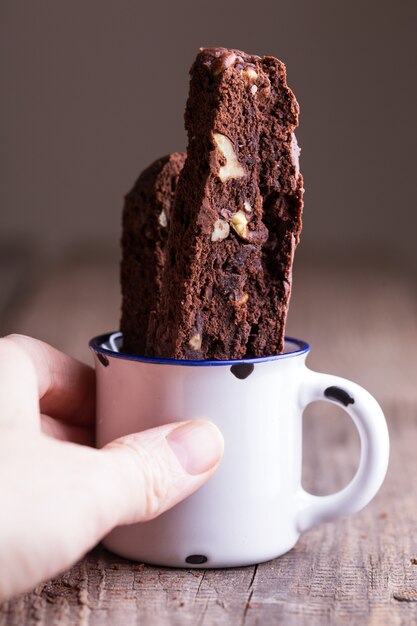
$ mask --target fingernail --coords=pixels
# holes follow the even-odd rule
[[[167,441],[185,470],[190,474],[199,474],[207,471],[217,464],[221,457],[223,452],[223,438],[218,428],[213,423],[198,420],[191,421],[176,428],[167,436]]]

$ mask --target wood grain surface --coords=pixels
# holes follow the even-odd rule
[[[310,625],[417,625],[417,302],[413,280],[403,272],[367,263],[345,265],[300,261],[297,271],[288,327],[289,333],[311,342],[310,367],[348,377],[368,388],[379,400],[388,419],[391,441],[391,458],[387,478],[377,497],[361,512],[348,519],[321,526],[304,534],[294,549],[278,559],[257,566],[224,570],[180,570],[152,567],[119,558],[98,546],[71,570],[0,606],[0,626],[139,625],[217,626]],[[21,332],[45,339],[83,360],[91,361],[86,345],[89,337],[118,327],[119,308],[118,268],[115,259],[94,257],[55,263],[32,264],[29,270],[7,268],[8,290],[3,289],[0,314],[1,333]],[[357,466],[359,445],[355,429],[341,409],[318,402],[307,409],[304,421],[303,486],[318,494],[332,493],[350,480]]]

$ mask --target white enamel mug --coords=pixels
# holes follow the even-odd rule
[[[312,371],[304,364],[310,347],[305,342],[287,338],[285,353],[277,356],[236,361],[182,361],[134,356],[121,353],[122,333],[113,333],[94,338],[90,343],[95,359],[97,382],[97,446],[101,447],[118,437],[171,422],[201,418],[213,421],[222,432],[225,442],[224,456],[220,466],[211,479],[195,493],[152,521],[116,528],[104,540],[105,547],[121,556],[163,566],[216,568],[249,565],[269,560],[285,553],[295,545],[301,533],[319,524],[359,511],[375,496],[385,477],[389,455],[388,430],[382,410],[374,398],[360,386],[346,379]],[[301,486],[302,456],[302,415],[306,405],[318,399],[341,405],[353,420],[360,435],[361,451],[359,467],[352,481],[341,491],[325,497],[308,494]]]

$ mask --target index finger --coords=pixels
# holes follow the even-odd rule
[[[63,353],[44,342],[24,335],[12,334],[0,341],[10,341],[20,347],[31,360],[35,369],[37,378],[40,412],[71,423],[84,426],[93,424],[95,419],[95,378],[94,369]]]

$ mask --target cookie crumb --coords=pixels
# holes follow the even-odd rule
[[[417,590],[411,589],[413,590],[401,590],[393,594],[394,599],[398,601],[405,602],[417,602]]]

